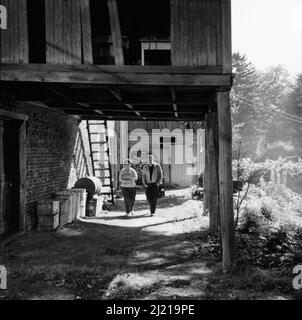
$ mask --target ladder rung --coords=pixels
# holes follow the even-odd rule
[[[105,135],[107,133],[104,131],[99,131],[97,132],[93,131],[91,132],[90,130],[89,134],[101,134]]]
[[[97,142],[91,142],[92,145],[101,144],[103,144],[107,142],[108,141],[99,141]]]

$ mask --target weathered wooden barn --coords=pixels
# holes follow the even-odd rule
[[[0,0],[0,4],[7,8],[8,21],[6,29],[1,30],[0,71],[0,175],[1,179],[0,200],[0,224],[11,233],[31,228],[34,222],[34,210],[35,202],[54,190],[67,186],[70,179],[70,165],[77,166],[75,148],[80,120],[189,121],[206,120],[205,206],[210,210],[211,228],[221,227],[224,266],[229,267],[234,259],[234,240],[232,194],[231,147],[232,136],[229,94],[232,85],[231,62],[231,0],[52,0]],[[3,209],[4,205],[12,208],[9,212]]]

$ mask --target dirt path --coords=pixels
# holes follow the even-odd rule
[[[208,224],[208,218],[201,215],[203,202],[190,200],[188,190],[168,191],[165,198],[160,199],[156,215],[151,217],[143,194],[138,194],[135,215],[127,218],[124,214],[122,201],[118,200],[114,210],[97,218],[84,219],[52,234],[34,232],[26,234],[0,250],[0,263],[8,268],[8,290],[0,292],[0,299],[141,299],[203,299],[220,298],[233,299],[232,293],[224,288],[220,292],[213,288],[209,280],[218,263],[220,258],[214,255],[202,254],[200,247],[196,247],[196,240],[207,237],[206,228]]]

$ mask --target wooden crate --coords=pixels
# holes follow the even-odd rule
[[[50,199],[45,199],[40,201],[39,201],[37,205],[37,214],[38,216],[42,216],[55,215],[60,213],[60,203],[58,200]]]
[[[58,214],[54,214],[56,215],[42,215],[38,216],[38,231],[43,232],[48,232],[56,230],[60,225],[60,215]]]

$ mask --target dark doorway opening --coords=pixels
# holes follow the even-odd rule
[[[21,121],[13,120],[6,120],[2,121],[3,127],[2,144],[3,150],[1,150],[2,156],[2,180],[1,189],[3,202],[2,207],[2,232],[1,239],[7,238],[20,230],[20,170],[19,139],[19,130],[22,123]]]

